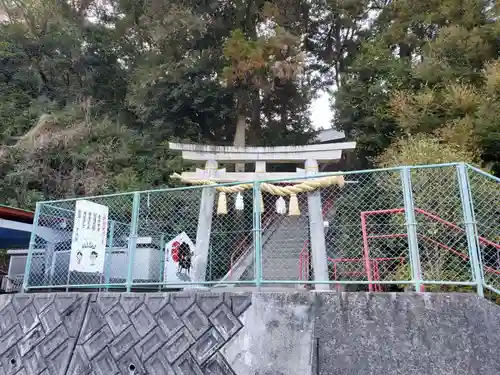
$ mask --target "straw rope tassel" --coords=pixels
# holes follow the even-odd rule
[[[217,211],[217,215],[223,215],[227,214],[227,202],[226,193],[222,191],[219,194],[218,200]]]
[[[300,212],[297,195],[292,193],[290,196],[289,211],[289,216],[300,216]]]
[[[263,198],[262,194],[260,194],[260,211],[261,213],[265,211],[264,201]]]

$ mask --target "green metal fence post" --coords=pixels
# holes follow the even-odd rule
[[[483,284],[479,256],[479,248],[476,233],[476,225],[472,208],[472,203],[470,187],[467,172],[466,166],[464,163],[460,163],[456,166],[457,170],[457,176],[459,181],[459,185],[462,207],[465,228],[470,261],[474,279],[477,289],[478,296],[484,296],[483,289]]]
[[[31,268],[31,264],[36,244],[36,239],[38,223],[41,209],[41,204],[37,202],[32,226],[32,230],[30,235],[30,239],[28,253],[25,268],[23,280],[23,291],[26,292],[28,291],[29,283],[29,279]]]
[[[415,286],[415,292],[421,292],[421,270],[417,236],[416,225],[415,212],[412,189],[410,168],[405,166],[401,170],[401,179],[403,187],[404,197],[405,218],[407,230],[411,268],[411,276]]]
[[[109,289],[107,285],[109,285],[110,277],[110,266],[112,254],[114,238],[114,235],[115,221],[111,220],[110,222],[109,229],[109,235],[107,239],[107,254],[105,268],[105,281],[107,291]]]
[[[136,248],[137,235],[138,231],[138,222],[140,203],[140,193],[136,192],[133,195],[132,216],[130,226],[130,231],[128,247],[128,268],[127,272],[126,289],[130,293],[133,282],[133,266],[135,258]]]
[[[257,287],[260,287],[262,279],[261,249],[261,206],[260,208],[261,201],[261,197],[260,182],[255,181],[253,185],[253,216],[254,232],[255,262],[254,260],[255,268],[255,282]]]

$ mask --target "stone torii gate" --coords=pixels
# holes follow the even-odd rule
[[[339,160],[343,150],[353,150],[356,146],[356,142],[348,142],[299,146],[259,147],[215,146],[175,143],[169,142],[170,150],[182,151],[182,159],[193,161],[205,161],[205,169],[198,169],[194,172],[183,172],[180,177],[184,180],[198,180],[209,179],[218,183],[240,182],[244,183],[259,180],[279,179],[285,182],[287,178],[293,179],[298,177],[321,176],[329,173],[319,173],[318,163],[322,162],[326,163]],[[314,281],[323,281],[328,280],[328,270],[320,190],[308,192],[308,211],[310,223],[310,238]],[[207,186],[203,188],[197,230],[195,255],[193,260],[192,269],[194,281],[205,281],[208,257],[213,211],[216,193],[215,188]],[[279,163],[305,163],[305,169],[297,168],[296,172],[266,172],[266,162]],[[255,163],[255,172],[228,172],[224,169],[218,169],[218,162],[233,163]],[[317,284],[316,289],[329,289],[328,284]],[[301,180],[293,180],[295,184]]]

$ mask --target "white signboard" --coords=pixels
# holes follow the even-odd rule
[[[165,245],[164,281],[173,283],[191,281],[191,274],[193,274],[192,266],[194,262],[194,257],[195,245],[184,231],[169,242]],[[188,245],[190,254],[185,254],[181,249],[187,249],[185,245],[182,247],[183,243]]]
[[[69,270],[74,271],[94,273],[102,273],[104,269],[105,253],[107,235],[108,213],[108,207],[85,200],[77,200],[76,205],[70,259]]]

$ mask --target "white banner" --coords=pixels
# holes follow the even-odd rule
[[[108,214],[108,208],[109,207],[85,200],[78,200],[76,204],[69,268],[70,271],[74,271],[94,273],[102,273],[104,269],[105,253],[107,236]]]
[[[164,281],[173,283],[191,281],[192,265],[194,260],[195,254],[194,255],[195,248],[194,244],[184,231],[165,245]],[[188,245],[189,249],[189,254],[186,254],[187,247],[184,245]]]

